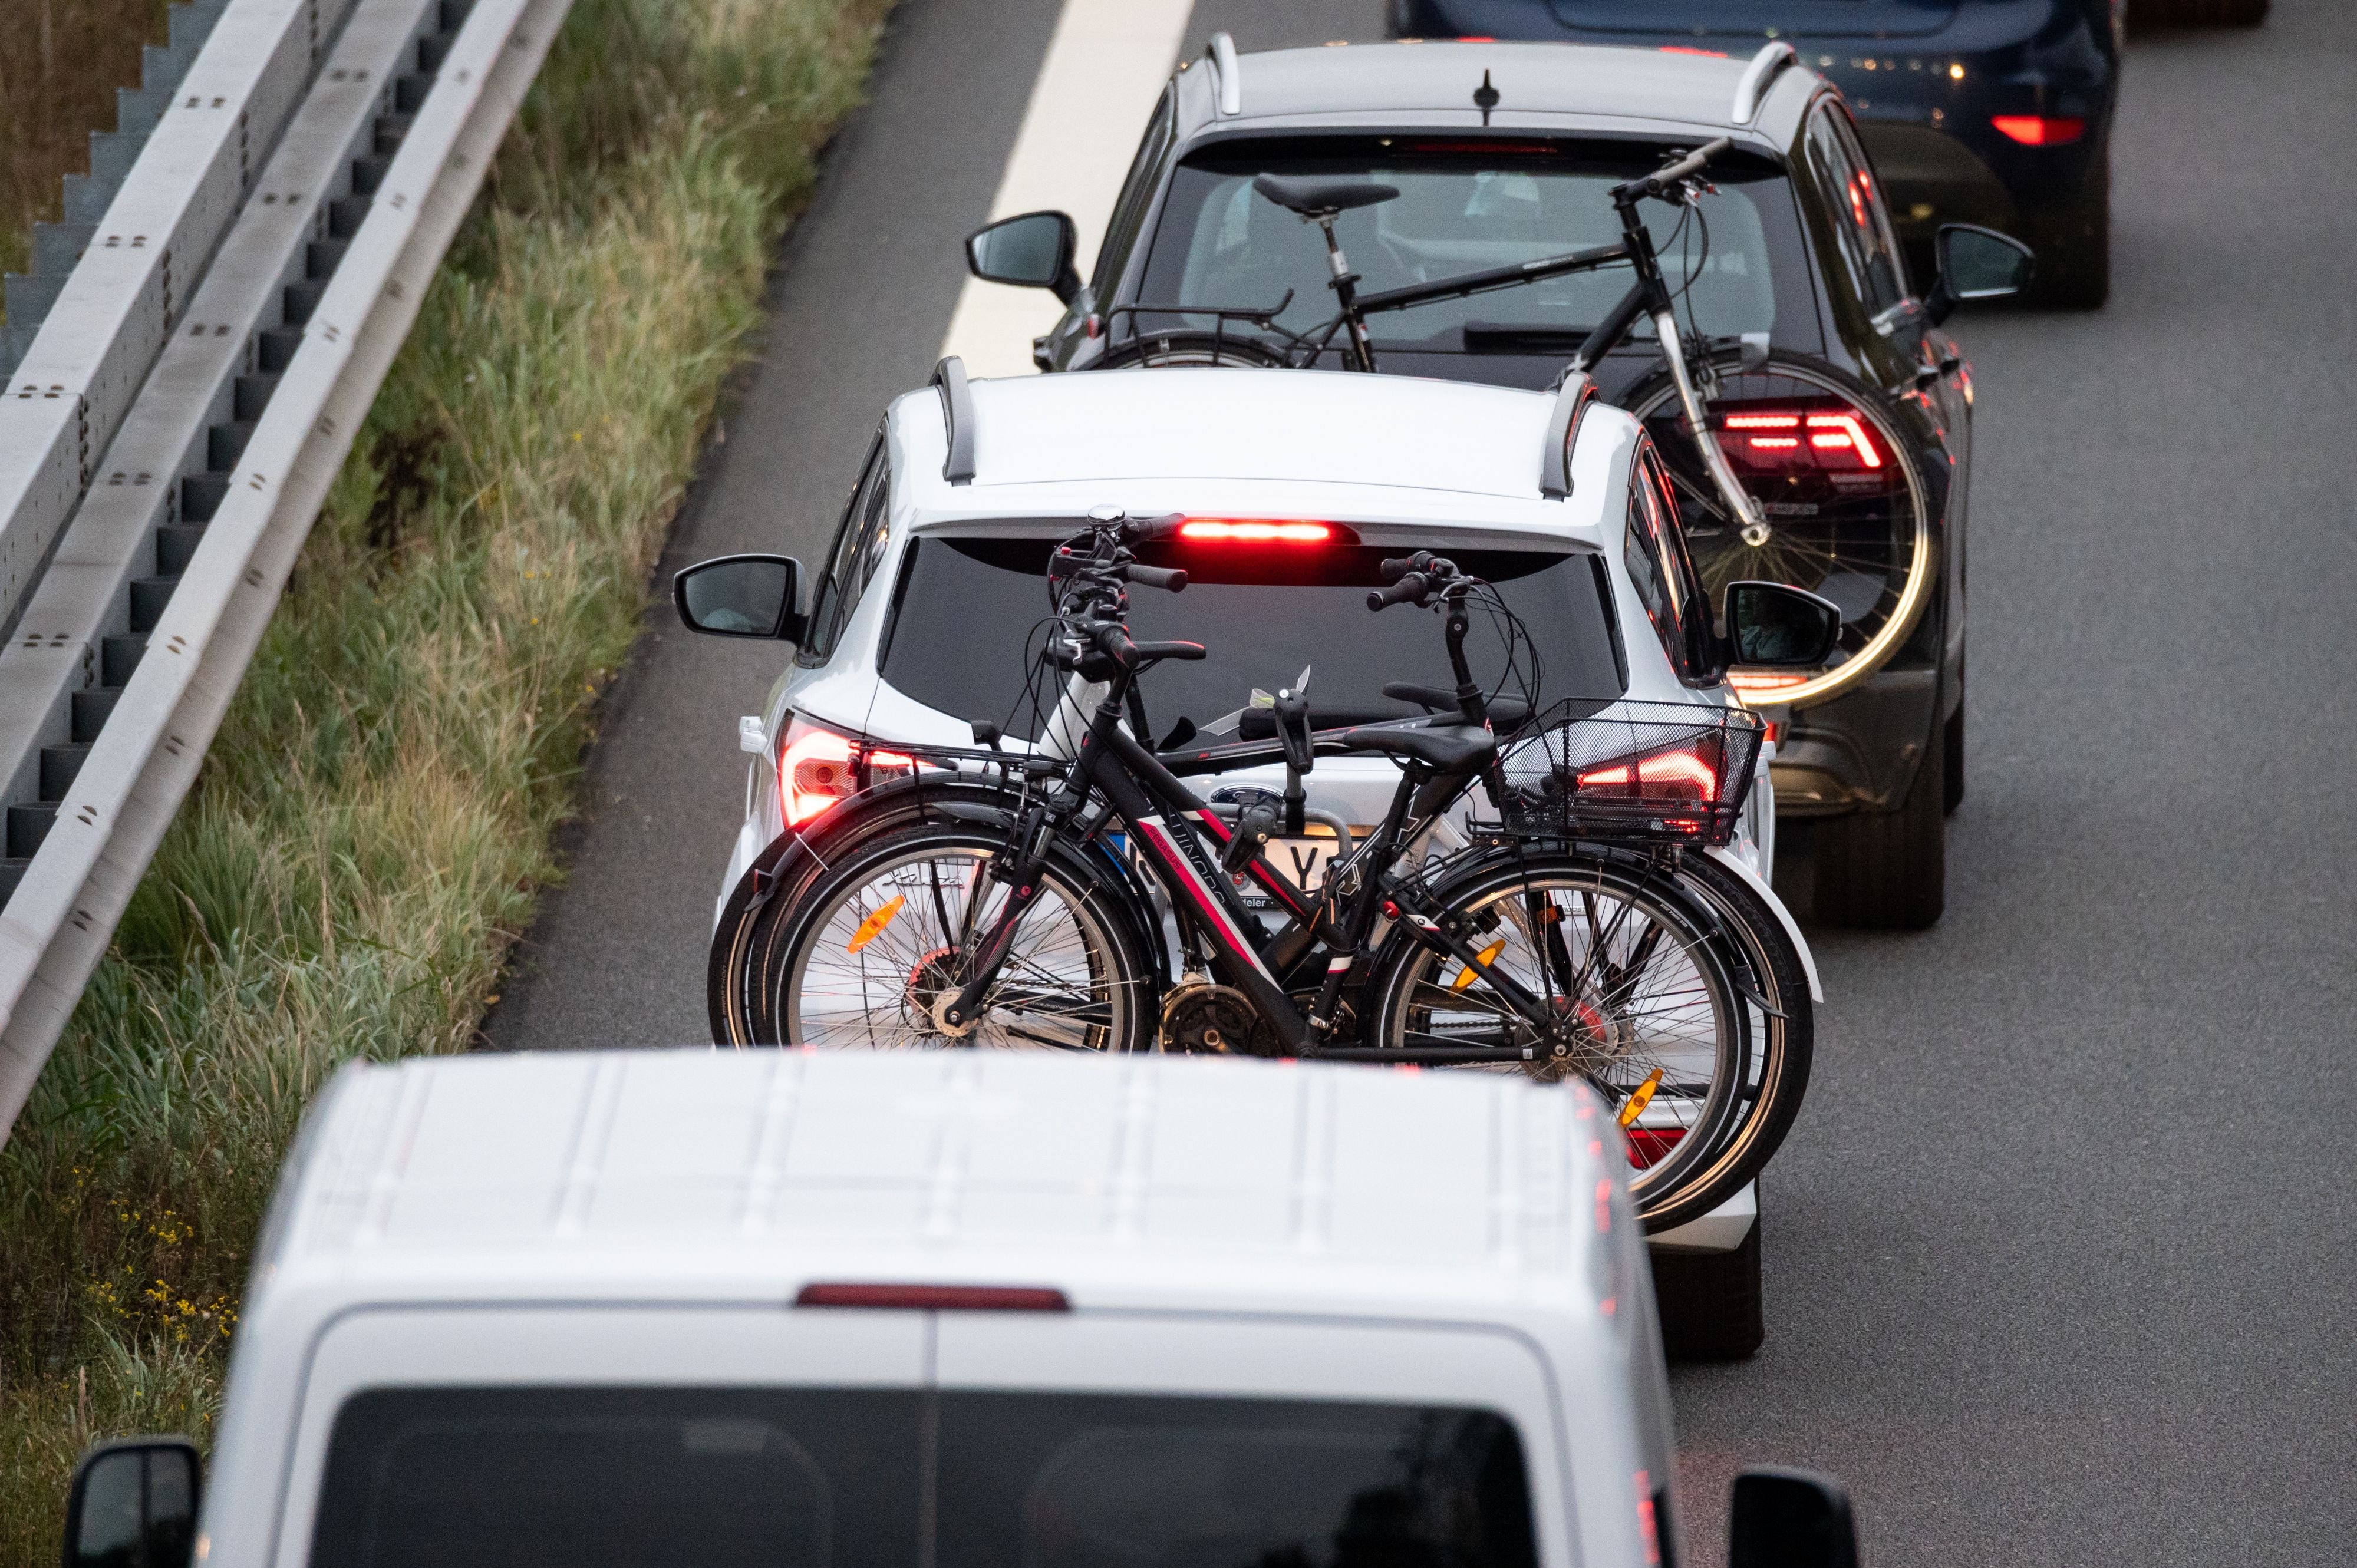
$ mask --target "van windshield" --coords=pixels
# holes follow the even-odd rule
[[[1164,735],[1183,716],[1202,729],[1248,705],[1252,691],[1290,688],[1308,668],[1314,721],[1322,726],[1410,716],[1424,710],[1383,695],[1387,682],[1453,687],[1441,626],[1433,615],[1396,607],[1378,615],[1366,608],[1367,590],[1385,583],[1379,563],[1407,547],[1169,542],[1141,547],[1140,560],[1186,569],[1190,582],[1181,595],[1133,588],[1128,625],[1136,639],[1193,639],[1210,650],[1204,661],[1163,663],[1140,682],[1150,722]],[[902,570],[880,660],[884,680],[911,699],[955,718],[996,722],[1010,735],[1030,739],[1036,725],[1026,697],[1039,625],[1050,610],[1045,571],[1052,542],[1049,538],[919,537]],[[1530,633],[1547,694],[1616,697],[1624,690],[1604,575],[1598,558],[1565,550],[1458,550],[1431,540],[1466,572],[1491,580]],[[1506,671],[1507,645],[1491,618],[1476,615],[1467,646],[1474,674],[1493,690]]]
[[[1536,1560],[1524,1459],[1513,1424],[1491,1412],[1448,1407],[1127,1395],[843,1390],[533,1389],[374,1390],[349,1400],[334,1423],[310,1562],[322,1568],[1348,1568],[1388,1563],[1453,1568],[1529,1568]]]
[[[1137,301],[1156,305],[1268,306],[1293,291],[1279,325],[1300,333],[1334,314],[1320,231],[1257,193],[1252,184],[1258,173],[1380,182],[1397,188],[1397,198],[1341,214],[1336,234],[1362,295],[1616,243],[1622,238],[1609,188],[1661,165],[1663,145],[1533,138],[1521,140],[1397,136],[1222,143],[1190,155],[1175,171],[1155,229]],[[1663,271],[1688,325],[1710,337],[1773,331],[1781,315],[1806,319],[1809,288],[1793,201],[1782,171],[1766,159],[1737,155],[1712,166],[1713,192],[1690,212],[1658,201],[1644,204]],[[1627,263],[1371,317],[1369,328],[1377,349],[1506,353],[1575,345],[1631,287],[1634,273]],[[1135,331],[1211,327],[1211,318],[1142,314]],[[1134,330],[1126,317],[1111,324],[1117,340]]]

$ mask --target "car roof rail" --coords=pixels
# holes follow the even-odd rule
[[[941,391],[947,434],[947,454],[942,471],[944,479],[952,485],[970,484],[976,476],[974,450],[976,413],[966,372],[961,358],[952,354],[940,360],[930,383]]]
[[[1798,62],[1797,52],[1791,43],[1781,40],[1767,44],[1753,57],[1738,84],[1732,103],[1731,121],[1736,126],[1748,125],[1752,122],[1771,84],[1784,69]]]
[[[1241,113],[1241,83],[1236,48],[1232,35],[1224,30],[1212,35],[1204,52],[1217,80],[1217,107],[1220,114],[1227,117]]]
[[[1567,371],[1559,388],[1547,426],[1541,459],[1539,488],[1544,499],[1566,499],[1570,493],[1569,456],[1582,414],[1597,394],[1591,379],[1582,371]]]

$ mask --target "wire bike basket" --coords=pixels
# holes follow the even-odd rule
[[[1750,786],[1766,725],[1750,710],[1658,702],[1571,699],[1552,705],[1518,728],[1500,748],[1505,785],[1501,826],[1511,836],[1723,845],[1731,839]]]

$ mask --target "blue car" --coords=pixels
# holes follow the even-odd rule
[[[1897,226],[1921,275],[1929,275],[1930,247],[1940,225],[1963,221],[2000,229],[2029,243],[2039,256],[2033,298],[2072,309],[2100,307],[2108,291],[2109,147],[2118,78],[2124,0],[1393,0],[1392,30],[1402,38],[1480,38],[1636,45],[1748,59],[1767,40],[1789,40],[1806,64],[1839,85],[1854,112]]]

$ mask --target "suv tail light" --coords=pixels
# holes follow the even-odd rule
[[[795,715],[789,722],[777,762],[780,810],[787,828],[800,828],[860,789],[859,775],[863,762],[867,770],[896,773],[914,770],[913,759],[899,754],[875,750],[855,758],[855,748],[847,737]]]
[[[1674,749],[1583,771],[1577,777],[1578,789],[1584,792],[1592,789],[1620,799],[1632,798],[1674,804],[1696,804],[1715,801],[1718,779],[1714,768],[1691,749]]]
[[[2078,141],[2085,131],[2084,118],[2073,116],[1999,115],[1993,117],[1992,124],[1996,130],[2017,144],[2034,146],[2065,145]]]
[[[1835,473],[1880,470],[1886,462],[1875,440],[1856,413],[1848,412],[1761,411],[1730,414],[1724,418],[1720,445],[1741,471],[1778,473],[1813,469]]]

